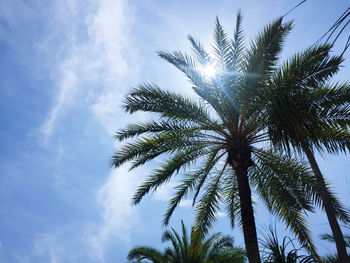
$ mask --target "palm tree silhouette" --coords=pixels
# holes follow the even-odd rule
[[[190,237],[182,220],[182,236],[173,229],[171,231],[167,230],[163,233],[162,240],[164,242],[171,241],[171,246],[166,248],[163,252],[154,248],[146,246],[139,246],[134,248],[129,252],[128,257],[129,260],[136,260],[141,263],[143,259],[156,263],[234,263],[244,263],[246,259],[245,251],[240,248],[234,247],[232,237],[228,235],[223,235],[220,233],[216,233],[210,236],[206,239],[192,228]]]
[[[349,217],[346,210],[338,203],[334,203],[334,194],[329,190],[314,156],[314,151],[324,151],[329,153],[346,152],[350,149],[350,134],[347,129],[350,124],[350,85],[346,83],[329,83],[329,79],[338,71],[340,65],[343,60],[341,56],[330,56],[331,45],[324,44],[307,49],[297,54],[276,71],[269,84],[269,92],[265,93],[267,105],[270,138],[276,146],[289,152],[293,149],[300,153],[305,153],[308,160],[316,177],[322,205],[326,212],[336,243],[339,259],[343,262],[349,261],[343,236],[337,220],[337,211],[341,211],[338,218],[344,222],[349,222]]]
[[[138,189],[133,198],[133,204],[138,204],[147,193],[154,191],[161,185],[167,182],[177,173],[181,173],[182,177],[165,215],[163,224],[168,224],[170,218],[175,209],[188,193],[192,193],[196,215],[194,228],[205,235],[216,220],[216,213],[223,203],[232,227],[237,221],[242,227],[248,259],[250,263],[260,261],[251,189],[253,187],[272,213],[281,218],[311,252],[316,255],[316,250],[312,243],[307,223],[303,215],[304,211],[312,211],[313,202],[319,200],[316,180],[306,165],[290,155],[284,155],[272,147],[268,131],[268,119],[265,94],[269,80],[274,72],[285,36],[291,29],[292,23],[282,23],[282,19],[278,19],[264,28],[247,49],[243,46],[242,17],[238,12],[236,27],[233,39],[229,39],[217,18],[214,33],[213,55],[209,54],[195,37],[188,36],[195,55],[191,56],[181,52],[159,52],[159,56],[175,66],[187,76],[198,98],[192,99],[177,93],[164,90],[153,84],[140,84],[127,95],[123,106],[126,112],[131,113],[142,111],[152,113],[156,120],[130,125],[116,133],[116,140],[132,139],[123,145],[113,157],[112,163],[116,168],[127,162],[131,162],[131,170],[159,156],[166,156],[166,160],[146,180]],[[337,202],[333,197],[332,202]]]

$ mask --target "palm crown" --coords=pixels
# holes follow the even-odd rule
[[[249,49],[244,49],[241,25],[242,19],[239,13],[233,39],[229,39],[217,18],[214,35],[213,53],[209,54],[195,38],[189,37],[194,54],[190,56],[179,51],[171,53],[159,51],[159,56],[174,65],[187,76],[200,99],[195,100],[174,92],[162,90],[158,86],[150,84],[140,84],[126,96],[124,107],[125,111],[131,113],[142,111],[157,113],[159,117],[152,121],[130,125],[117,133],[116,139],[120,141],[131,138],[113,157],[113,164],[116,168],[126,162],[132,161],[131,170],[161,155],[167,155],[166,161],[157,168],[138,189],[133,198],[133,203],[137,204],[149,191],[156,191],[159,186],[167,182],[176,174],[181,171],[183,175],[164,217],[164,223],[168,224],[170,217],[177,206],[187,194],[192,193],[196,214],[195,228],[206,234],[215,220],[215,214],[223,203],[227,214],[233,226],[236,220],[242,225],[249,262],[260,262],[250,186],[253,186],[272,213],[283,219],[303,244],[307,244],[309,249],[315,253],[305,219],[301,214],[306,210],[312,210],[312,201],[319,201],[316,182],[306,165],[288,155],[283,155],[271,148],[268,129],[269,125],[264,94],[269,80],[274,72],[284,38],[291,28],[291,23],[283,24],[280,18],[266,27],[251,44]],[[204,74],[207,66],[214,66],[217,70],[213,77]],[[333,197],[332,201],[336,208],[341,207]]]
[[[303,143],[320,151],[324,150],[330,153],[341,151],[345,151],[350,148],[350,134],[344,128],[350,126],[350,110],[349,106],[350,96],[350,89],[348,83],[337,84],[328,83],[329,78],[337,72],[343,59],[339,56],[330,56],[331,45],[325,44],[304,51],[297,54],[293,57],[274,73],[269,84],[269,91],[265,94],[269,97],[268,108],[270,120],[269,131],[275,145],[282,147],[289,152],[291,147],[301,152]]]
[[[200,235],[192,229],[190,237],[182,221],[182,235],[181,235],[173,229],[171,231],[167,230],[163,233],[162,240],[164,242],[168,241],[172,244],[162,252],[151,247],[141,246],[133,248],[128,255],[128,260],[137,260],[140,262],[144,259],[150,260],[151,262],[158,263],[225,263],[223,262],[241,263],[245,262],[245,254],[244,250],[233,246],[233,239],[231,236],[218,233],[213,234],[207,238]]]
[[[322,201],[322,205],[326,212],[336,243],[339,258],[341,262],[350,262],[345,245],[344,237],[337,221],[337,217],[344,222],[349,222],[349,217],[344,209],[337,207],[344,211],[338,215],[330,199],[335,197],[329,190],[316,161],[313,150],[324,151],[329,153],[346,152],[350,149],[350,134],[348,130],[350,123],[350,85],[346,83],[330,83],[329,79],[337,72],[343,59],[339,56],[330,56],[331,45],[325,44],[305,50],[295,55],[278,70],[273,75],[269,82],[269,89],[265,92],[269,124],[268,129],[274,145],[289,152],[293,149],[300,153],[304,152],[309,161],[317,180],[318,188]]]
[[[276,228],[269,227],[267,234],[264,239],[259,242],[263,246],[262,256],[264,263],[313,263],[315,262],[312,256],[306,255],[301,255],[303,247],[295,247],[294,240],[286,236],[285,236],[280,244],[277,233]]]

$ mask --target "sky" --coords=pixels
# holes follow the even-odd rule
[[[121,108],[123,98],[132,87],[141,82],[153,82],[163,88],[194,96],[184,75],[155,55],[157,50],[189,50],[187,34],[196,35],[209,49],[216,15],[218,16],[228,34],[232,35],[236,13],[240,9],[244,16],[243,26],[247,44],[267,23],[284,14],[300,1],[253,0],[220,1],[102,0],[28,0],[1,0],[0,5],[0,119],[0,262],[49,262],[53,263],[70,262],[125,262],[128,251],[135,245],[149,245],[161,248],[162,219],[175,182],[171,182],[155,193],[147,196],[138,206],[131,206],[131,198],[137,187],[160,162],[155,161],[131,172],[124,166],[116,170],[110,167],[111,156],[120,145],[113,140],[114,133],[129,123],[147,119],[145,114],[127,115]],[[309,0],[288,15],[285,19],[294,21],[294,28],[286,40],[282,57],[286,58],[311,45],[334,23],[337,18],[350,4],[345,0]],[[321,169],[340,199],[349,207],[350,195],[349,157],[344,155],[317,155]],[[330,232],[323,212],[318,212],[309,217],[310,225],[320,253],[325,254],[335,251],[332,245],[319,241],[319,233]],[[170,225],[179,230],[181,218],[189,228],[193,221],[193,211],[188,202],[183,202],[170,221]],[[220,212],[213,232],[221,231],[234,236],[236,246],[244,246],[240,229],[231,229],[226,218]],[[276,221],[257,200],[256,219],[259,236]],[[343,67],[333,81],[346,81],[350,75],[350,56],[347,50]],[[334,47],[334,53],[339,55],[349,33],[348,28]],[[289,234],[282,224],[278,223],[279,234]]]

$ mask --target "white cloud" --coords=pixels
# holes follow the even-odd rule
[[[55,24],[50,26],[50,33],[47,38],[50,39],[38,45],[42,52],[52,52],[44,44],[52,45],[53,40],[60,37],[65,39],[57,49],[61,55],[57,58],[57,65],[51,75],[53,80],[57,85],[57,96],[45,122],[40,129],[43,135],[43,141],[48,143],[58,124],[74,105],[86,102],[83,106],[87,112],[92,111],[92,113],[110,135],[115,131],[118,120],[118,116],[121,111],[119,103],[131,85],[128,76],[132,74],[134,82],[137,77],[136,49],[134,48],[132,53],[128,51],[132,45],[132,40],[129,32],[133,15],[126,0],[104,0],[97,3],[93,1],[84,2],[76,1],[68,1],[69,5],[59,2],[56,16],[62,19],[55,19]],[[80,9],[87,13],[81,14]],[[129,67],[132,60],[133,67]],[[87,4],[90,8],[83,7]]]
[[[78,64],[78,59],[75,57],[71,57],[63,62],[60,68],[60,75],[61,75],[58,86],[59,86],[59,90],[58,95],[56,99],[55,104],[52,108],[47,119],[40,129],[44,136],[44,143],[46,143],[52,133],[57,120],[64,107],[72,98],[74,94],[74,91],[77,87],[77,83],[78,79],[74,69],[75,69]]]
[[[112,171],[107,181],[104,185],[98,192],[98,200],[103,209],[102,217],[104,221],[98,227],[96,234],[90,237],[90,241],[98,255],[103,255],[105,245],[106,245],[110,238],[114,236],[126,243],[130,242],[129,232],[132,225],[136,223],[138,218],[136,207],[131,206],[131,199],[136,189],[136,185],[139,180],[137,175],[130,173],[126,167],[122,167]]]
[[[157,188],[156,192],[152,194],[152,198],[159,201],[169,202],[169,200],[173,197],[174,191],[174,190],[179,184],[179,183],[174,181],[170,181],[170,182],[164,184]],[[188,208],[192,207],[193,200],[187,199],[183,199],[179,204],[178,206],[182,208]]]
[[[33,247],[30,255],[22,256],[16,255],[19,262],[37,262],[35,261],[44,262],[56,263],[69,262],[75,263],[82,262],[104,262],[103,256],[98,253],[90,243],[89,237],[97,231],[96,225],[83,222],[78,222],[76,223],[72,223],[57,227],[48,232],[40,234],[35,238]]]
[[[164,184],[157,188],[156,192],[155,192],[152,194],[152,198],[159,201],[163,201],[168,202],[172,197],[173,189],[178,185],[174,182],[168,182]]]
[[[220,211],[219,211],[215,213],[215,217],[220,218],[225,218],[226,216],[226,214]]]
[[[52,31],[47,38],[52,38],[40,45],[40,50],[49,50],[44,44],[51,45],[55,35],[60,34],[68,40],[61,49],[64,56],[58,61],[52,76],[53,80],[57,83],[57,96],[45,122],[40,129],[44,143],[49,144],[57,127],[77,104],[100,123],[108,135],[112,134],[125,118],[120,116],[120,101],[130,86],[128,82],[129,62],[135,60],[135,48],[132,55],[127,52],[132,42],[129,36],[129,29],[133,16],[126,0],[105,0],[96,2],[92,1],[69,1],[69,6],[64,3],[59,2],[56,17],[62,17],[62,21],[55,21],[58,28],[51,26]],[[131,227],[137,220],[137,209],[131,207],[130,202],[138,182],[136,178],[123,167],[110,173],[105,183],[97,193],[96,202],[101,206],[101,219],[98,223],[87,220],[72,230],[71,224],[61,226],[59,229],[39,235],[35,244],[35,254],[49,257],[51,262],[77,262],[86,256],[82,251],[89,250],[90,258],[94,258],[96,262],[104,262],[104,254],[110,240],[116,238],[126,243],[130,240],[129,231]],[[137,69],[134,65],[132,72],[134,82],[137,77]],[[86,35],[82,40],[78,35],[86,31]],[[80,251],[71,242],[82,245]],[[70,260],[64,259],[65,254],[70,254]],[[84,12],[78,12],[82,8]],[[89,4],[89,8],[84,7]]]
[[[65,225],[57,226],[50,231],[40,234],[35,238],[33,248],[30,254],[25,256],[15,255],[19,262],[34,262],[37,260],[53,263],[57,263],[70,262],[74,263],[83,262],[96,262],[101,263],[105,262],[105,253],[108,248],[116,245],[116,240],[128,248],[130,240],[129,230],[138,222],[138,208],[130,205],[131,198],[140,179],[139,175],[130,173],[126,167],[121,167],[120,169],[111,171],[110,175],[104,185],[100,188],[96,194],[101,213],[100,220],[96,222],[87,220],[76,222],[71,222]]]
[[[188,208],[192,207],[193,201],[194,200],[186,199],[184,200],[183,200],[179,203],[179,207]]]
[[[35,242],[34,250],[34,254],[41,256],[45,255],[47,254],[49,258],[51,263],[57,263],[59,259],[57,253],[57,244],[54,244],[57,242],[56,237],[55,235],[51,234],[43,234],[38,237],[36,244]]]
[[[108,0],[103,2],[99,11],[96,15],[91,26],[89,28],[89,33],[94,39],[94,49],[100,50],[99,57],[103,60],[104,68],[103,83],[104,89],[95,102],[91,107],[93,114],[100,122],[109,134],[113,134],[121,124],[121,122],[125,122],[125,117],[121,118],[118,116],[122,113],[120,105],[123,97],[129,89],[130,85],[136,84],[129,82],[137,80],[138,71],[136,58],[137,48],[132,47],[133,41],[129,36],[129,28],[132,21],[132,13],[126,1],[114,1]],[[128,14],[125,13],[125,9],[128,9]]]

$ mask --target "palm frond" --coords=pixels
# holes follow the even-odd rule
[[[336,127],[331,127],[324,125],[325,130],[319,133],[319,138],[315,138],[313,141],[313,146],[318,149],[316,150],[322,151],[326,151],[329,153],[336,153],[341,152],[346,153],[350,151],[350,133],[346,130]]]
[[[350,217],[349,212],[339,200],[336,195],[331,189],[330,184],[326,182],[326,188],[329,195],[330,200],[335,210],[335,214],[337,218],[337,219],[346,224],[348,224],[350,221]],[[324,206],[322,201],[322,207],[324,210]],[[321,199],[319,202],[321,203]]]
[[[139,187],[134,195],[132,203],[135,205],[139,203],[144,196],[150,191],[154,191],[162,184],[170,180],[173,174],[181,169],[186,165],[193,161],[203,154],[203,150],[198,148],[194,149],[192,148],[188,148],[183,151],[180,151],[173,156],[172,158],[163,164],[162,164],[160,169],[156,169],[152,175],[148,177],[148,179]]]
[[[290,59],[279,69],[273,74],[273,81],[279,85],[283,84],[285,89],[291,89],[307,87],[316,87],[326,81],[336,73],[339,69],[339,67],[343,60],[342,56],[330,56],[331,45],[327,44],[325,44],[309,48],[296,54]]]
[[[211,244],[212,242],[210,250],[209,248],[206,257],[208,259],[215,259],[216,256],[220,253],[223,248],[228,248],[233,247],[233,239],[231,236],[227,235],[224,236],[220,235],[219,236],[212,240],[211,242]]]
[[[198,87],[209,88],[209,83],[207,83],[205,78],[201,75],[198,69],[198,66],[196,62],[192,57],[187,54],[180,51],[176,51],[172,52],[173,53],[163,51],[159,51],[158,53],[159,57],[160,57],[176,67],[177,68],[184,73],[193,84]]]
[[[171,254],[174,260],[180,260],[181,258],[181,247],[180,243],[181,241],[178,234],[172,228],[172,231],[167,230],[163,232],[162,238],[162,242],[171,241],[173,247],[174,253],[170,248],[169,251],[167,253],[168,255]],[[173,253],[169,253],[170,252],[171,252]]]
[[[200,44],[199,40],[195,39],[193,36],[189,35],[188,38],[191,44],[194,55],[198,63],[204,66],[208,64],[211,60],[209,55],[205,50],[201,43]]]
[[[189,259],[190,249],[191,243],[190,245],[190,240],[187,233],[187,230],[184,224],[183,220],[181,220],[182,236],[181,242],[182,246],[182,256],[185,261],[188,259]]]
[[[336,85],[333,87],[323,84],[338,71],[342,58],[338,56],[329,56],[332,45],[321,45],[306,50],[297,54],[276,71],[269,84],[270,91],[265,94],[268,107],[268,115],[270,119],[269,132],[274,144],[290,152],[291,146],[301,153],[300,141],[306,138],[319,150],[323,150],[322,142],[319,139],[325,136],[325,131],[332,129],[334,125],[343,127],[348,124],[349,110],[345,100],[350,96],[345,85],[341,88]]]
[[[290,22],[282,24],[282,19],[279,19],[265,27],[265,29],[256,37],[255,41],[251,43],[251,47],[246,54],[245,69],[246,77],[244,85],[244,92],[246,93],[246,97],[257,94],[255,94],[257,90],[261,85],[263,80],[268,76],[272,74],[275,68],[275,64],[279,57],[282,47],[283,42],[287,34],[292,28],[292,23]]]
[[[211,171],[218,162],[223,156],[226,153],[221,154],[217,156],[218,152],[219,151],[214,151],[208,157],[205,164],[203,169],[200,170],[201,174],[199,178],[198,176],[198,182],[196,186],[196,191],[193,197],[193,201],[192,206],[194,206],[196,202],[198,196]]]
[[[240,204],[239,199],[238,186],[237,181],[234,174],[234,171],[231,171],[231,172],[225,180],[227,181],[227,186],[223,191],[223,197],[227,206],[225,208],[228,219],[229,218],[232,228],[234,228],[235,224],[235,220],[238,218],[239,223],[240,221]]]
[[[191,132],[186,134],[183,132],[171,131],[166,133],[134,140],[133,142],[130,142],[121,147],[119,151],[112,157],[112,165],[117,168],[126,162],[131,161],[143,156],[157,153],[152,159],[157,156],[161,154],[169,152],[173,152],[184,149],[189,146],[197,146],[201,145],[200,142],[195,140],[196,134]]]
[[[216,17],[216,19],[214,31],[214,43],[212,47],[213,49],[213,53],[216,58],[217,63],[219,64],[217,66],[219,70],[226,71],[227,69],[228,64],[230,64],[230,48],[231,48],[229,39],[222,26],[219,21],[218,17]]]
[[[240,10],[237,14],[235,31],[234,32],[234,36],[231,43],[230,58],[230,63],[228,63],[227,68],[228,72],[236,72],[236,73],[240,72],[241,68],[241,64],[243,63],[244,59],[244,43],[243,30],[242,26],[243,18],[241,13]]]
[[[140,246],[132,249],[128,254],[128,259],[131,260],[137,259],[138,260],[146,259],[150,260],[155,263],[161,263],[165,262],[164,257],[164,255],[158,250],[150,247],[144,246]]]
[[[322,240],[330,241],[331,242],[335,243],[335,240],[333,235],[329,234],[323,234],[320,236]],[[346,247],[349,248],[350,248],[350,235],[344,235],[344,238],[346,243]]]
[[[189,191],[192,191],[196,189],[196,194],[193,199],[194,204],[197,195],[210,171],[218,160],[216,157],[218,150],[217,150],[207,155],[206,161],[204,163],[203,168],[193,173],[185,174],[181,184],[174,188],[178,191],[176,191],[173,198],[170,199],[167,210],[164,216],[163,223],[167,225],[174,211],[183,198],[187,195]]]
[[[307,247],[310,252],[317,255],[315,246],[313,244],[308,224],[303,214],[306,211],[312,211],[312,196],[317,190],[312,191],[308,190],[314,186],[307,184],[312,176],[310,171],[305,164],[300,164],[299,161],[287,156],[276,155],[272,152],[265,152],[260,150],[255,153],[257,158],[255,161],[256,165],[250,171],[252,178],[257,185],[257,190],[271,212],[281,218],[297,237],[301,244]]]
[[[195,220],[196,223],[194,227],[197,232],[199,231],[206,234],[212,226],[212,225],[216,220],[215,212],[218,210],[220,203],[222,199],[221,196],[222,188],[220,180],[222,175],[220,172],[216,177],[212,178],[210,183],[206,186],[206,190],[203,194],[202,198],[198,202],[195,208],[196,215]]]
[[[125,103],[123,107],[126,112],[131,113],[139,111],[145,111],[149,112],[160,113],[162,117],[174,118],[176,120],[194,121],[195,123],[204,124],[212,123],[209,114],[205,108],[200,106],[199,104],[177,93],[162,90],[158,86],[149,84],[142,84],[144,85],[139,85],[128,94],[125,100]]]
[[[317,89],[314,89],[313,92],[317,92],[319,95],[314,97],[318,97],[320,98],[320,102],[319,103],[322,108],[326,108],[330,107],[332,108],[336,106],[343,106],[348,104],[350,100],[350,83],[348,82],[344,82],[342,83],[327,83],[317,87]]]
[[[155,133],[163,133],[173,131],[180,131],[178,132],[187,131],[189,132],[200,129],[205,128],[193,123],[189,123],[185,121],[176,121],[172,119],[162,120],[158,122],[154,121],[145,122],[141,123],[130,124],[124,129],[118,131],[115,136],[115,140],[121,141],[145,134],[146,133],[154,134]]]
[[[264,248],[263,253],[263,259],[264,263],[311,263],[315,262],[312,256],[306,255],[299,255],[300,250],[304,248],[304,246],[297,248],[294,245],[293,239],[292,239],[287,236],[283,237],[282,243],[280,243],[275,228],[274,231],[270,225],[268,235],[262,240],[260,242]]]

